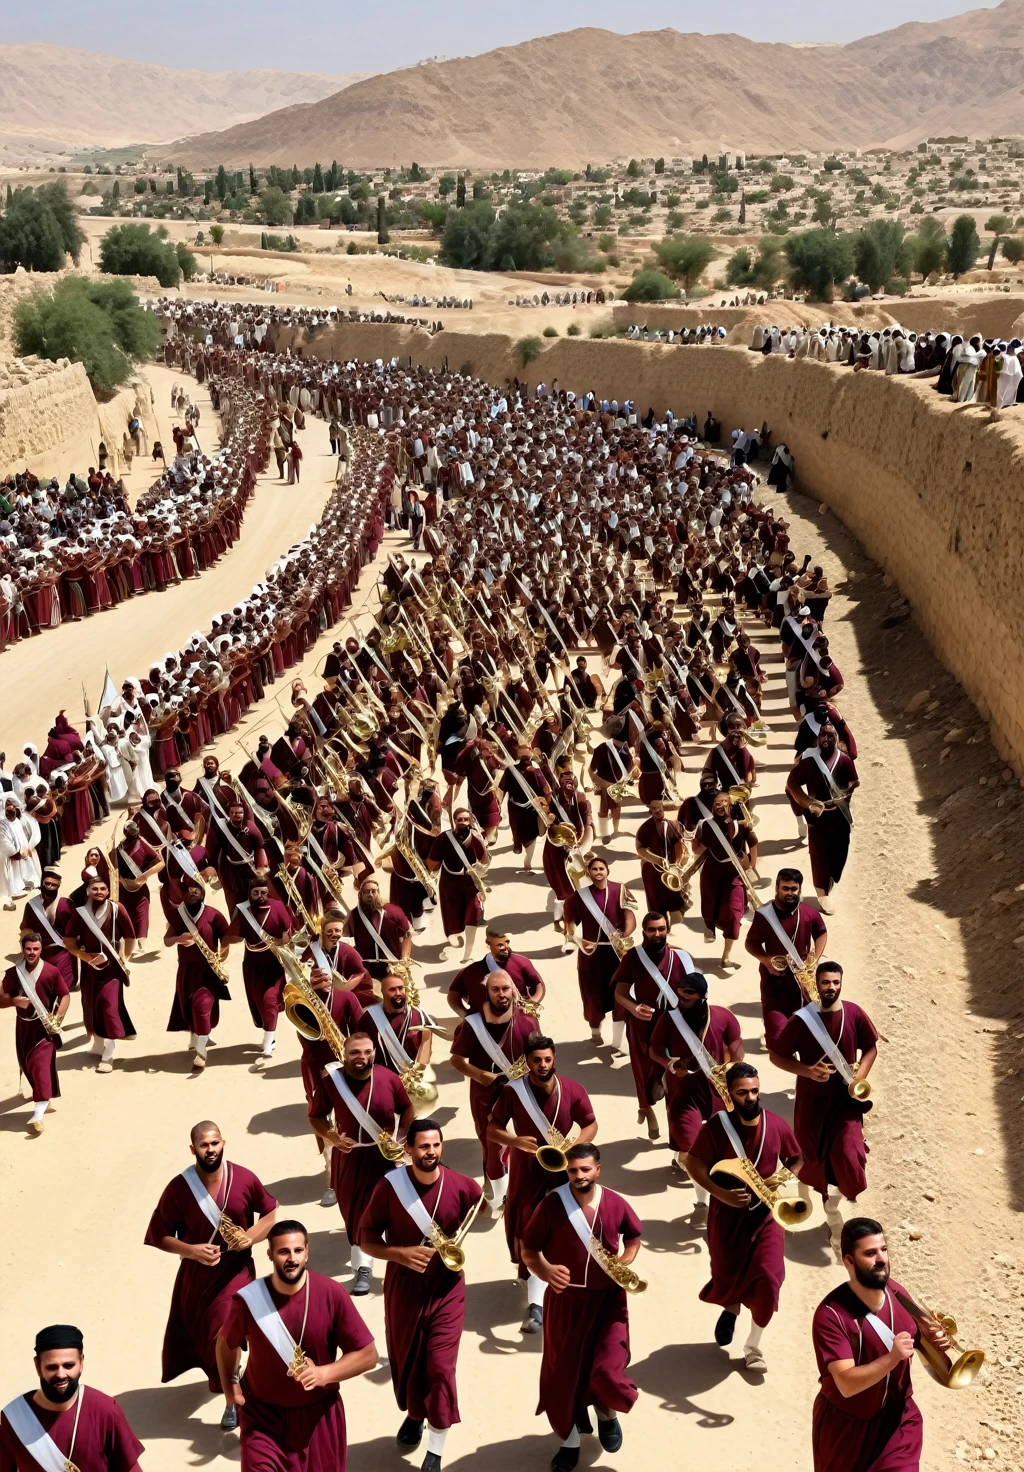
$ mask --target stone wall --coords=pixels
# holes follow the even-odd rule
[[[319,332],[303,346],[301,332],[287,332],[280,346],[301,346],[308,355],[343,358],[410,357],[428,366],[466,369],[500,386],[515,376],[532,384],[557,380],[563,388],[634,399],[640,407],[703,415],[710,408],[726,428],[767,424],[794,452],[800,487],[829,505],[898,584],[939,656],[959,679],[987,721],[1000,755],[1024,771],[1024,693],[1019,676],[1024,624],[1020,569],[1024,560],[1024,409],[1006,411],[997,423],[982,406],[956,406],[938,396],[928,381],[908,381],[802,360],[754,354],[740,347],[690,349],[624,341],[552,340],[528,368],[521,368],[512,338],[445,332],[432,337],[417,329],[391,324],[350,324]]]
[[[119,451],[129,420],[136,415],[142,419],[152,440],[154,425],[148,390],[143,381],[134,382],[103,404],[97,403],[83,365],[66,362],[49,363],[30,358],[0,360],[0,478],[28,468],[41,477],[55,476],[63,482],[71,471],[82,473],[97,462],[97,445],[102,438],[111,451]]]

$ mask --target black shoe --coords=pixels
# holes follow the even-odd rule
[[[601,1446],[605,1451],[614,1452],[620,1450],[623,1442],[623,1435],[621,1425],[617,1417],[609,1419],[598,1419],[598,1435]]]
[[[423,1421],[414,1419],[407,1416],[399,1430],[396,1436],[396,1441],[399,1446],[413,1448],[419,1446],[423,1432]]]
[[[593,1434],[593,1425],[589,1415],[589,1412],[585,1410],[582,1415],[577,1421],[576,1426],[578,1431],[582,1434]]]
[[[238,1427],[238,1409],[233,1405],[226,1408],[222,1415],[220,1423],[221,1428],[227,1430],[236,1430]]]
[[[440,1455],[434,1452],[427,1452],[420,1472],[441,1472],[441,1459]]]
[[[728,1346],[733,1340],[737,1315],[732,1313],[727,1310],[723,1310],[716,1323],[714,1334],[716,1343],[722,1347]]]
[[[551,1462],[551,1472],[571,1472],[577,1465],[579,1458],[579,1448],[570,1448],[562,1446],[557,1451]]]

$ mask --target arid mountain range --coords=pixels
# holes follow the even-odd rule
[[[309,163],[336,158],[349,166],[407,163],[477,167],[572,165],[632,155],[681,155],[730,149],[751,153],[901,145],[938,134],[1001,135],[1024,132],[1024,0],[1006,0],[997,7],[931,23],[914,23],[843,46],[786,45],[755,42],[736,35],[682,34],[672,30],[624,35],[597,29],[577,29],[469,58],[422,65],[372,77],[316,102],[289,106],[218,133],[193,134],[165,150],[168,156],[191,166]]]
[[[265,70],[211,72],[173,69],[67,47],[31,43],[0,46],[0,142],[14,152],[21,146],[33,151],[83,146],[105,147],[166,142],[186,133],[226,128],[256,118],[270,110],[322,99],[365,77],[366,73],[324,75]]]

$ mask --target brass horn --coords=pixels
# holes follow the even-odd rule
[[[958,1351],[958,1357],[954,1362],[922,1335],[918,1350],[919,1356],[934,1378],[945,1388],[957,1389],[966,1388],[971,1385],[985,1361],[985,1352],[978,1349],[964,1350],[955,1337],[958,1325],[954,1317],[946,1313],[932,1311],[917,1303],[902,1290],[894,1290],[896,1298],[911,1316],[918,1321],[928,1318],[938,1321],[947,1335],[953,1348]]]

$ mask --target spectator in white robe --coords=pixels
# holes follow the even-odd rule
[[[997,380],[997,403],[999,407],[1007,407],[1016,403],[1018,388],[1024,373],[1018,355],[1021,350],[1021,340],[1015,339],[1008,344],[1000,343],[1001,365]]]
[[[23,898],[30,890],[38,887],[41,875],[41,868],[37,853],[40,836],[38,823],[30,813],[26,813],[18,801],[9,796],[5,803],[5,822],[9,824],[19,845],[18,852],[8,860],[10,879],[10,892],[12,899]]]

